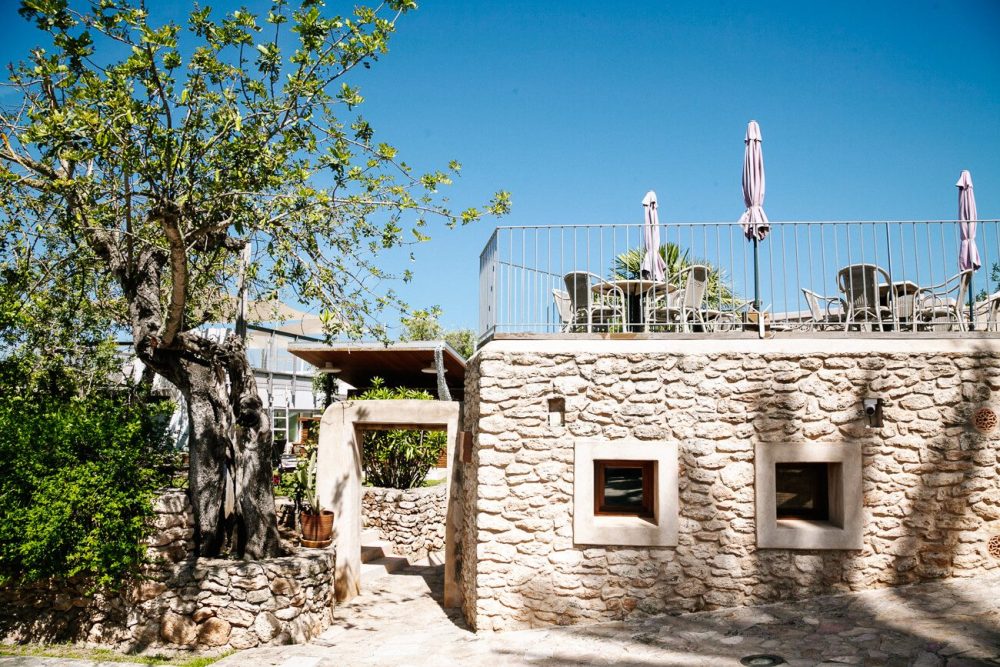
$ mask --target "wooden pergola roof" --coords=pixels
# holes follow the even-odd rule
[[[386,345],[379,343],[336,343],[329,345],[304,343],[290,344],[287,351],[320,369],[325,367],[338,369],[337,378],[357,388],[367,388],[374,377],[382,377],[388,386],[403,386],[426,389],[436,396],[437,382],[436,373],[429,373],[422,370],[434,367],[434,352],[437,347],[442,347],[446,381],[451,393],[462,393],[464,389],[465,361],[456,351],[442,341],[418,341]]]

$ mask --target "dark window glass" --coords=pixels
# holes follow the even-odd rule
[[[653,503],[654,465],[652,461],[595,461],[595,513],[606,514],[650,517],[654,515]]]
[[[828,484],[829,472],[827,463],[786,463],[776,463],[775,476],[777,519],[798,518],[822,521],[829,520],[829,493]]]

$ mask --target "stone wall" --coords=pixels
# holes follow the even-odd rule
[[[332,622],[334,554],[332,550],[304,550],[292,556],[249,562],[193,558],[193,520],[185,492],[171,490],[156,499],[156,531],[150,539],[150,554],[157,562],[146,569],[142,580],[128,584],[116,596],[90,593],[85,582],[44,582],[21,590],[0,590],[0,638],[9,642],[41,641],[46,642],[79,641],[131,650],[205,648],[219,650],[248,648],[261,645],[309,641]]]
[[[478,558],[479,543],[478,514],[477,508],[479,493],[478,473],[479,467],[478,458],[480,447],[476,446],[475,434],[481,410],[480,391],[481,382],[479,357],[473,357],[477,360],[467,364],[465,379],[465,400],[463,404],[463,428],[473,433],[473,445],[470,460],[458,466],[452,475],[457,475],[458,491],[456,502],[461,503],[462,524],[456,535],[456,572],[462,599],[462,612],[467,621],[474,627],[477,616]]]
[[[986,551],[989,537],[1000,533],[1000,460],[996,435],[982,436],[969,427],[969,416],[1000,390],[1000,346],[990,340],[787,340],[495,341],[484,346],[470,363],[467,379],[467,427],[474,431],[474,450],[462,495],[469,511],[463,534],[461,580],[467,619],[479,630],[619,619],[642,614],[700,610],[900,584],[948,576],[972,576],[1000,566]],[[755,520],[755,445],[818,442],[841,443],[862,449],[863,549],[856,550],[757,549]],[[677,442],[679,463],[679,531],[677,547],[577,546],[573,537],[574,444],[581,440]],[[884,428],[867,429],[860,399],[871,394],[886,399]],[[548,398],[565,398],[565,425],[548,426]]]
[[[443,551],[445,546],[445,531],[447,486],[443,483],[435,486],[404,490],[373,487],[364,487],[362,491],[362,516],[363,528],[375,528],[383,540],[391,542],[397,555],[420,559],[431,553]]]

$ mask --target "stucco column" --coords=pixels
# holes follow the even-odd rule
[[[424,400],[366,400],[335,403],[328,407],[321,420],[317,461],[317,490],[321,507],[334,511],[333,546],[336,550],[335,590],[338,601],[348,601],[361,591],[361,471],[362,451],[359,431],[364,425],[443,429],[447,432],[447,506],[445,558],[445,606],[458,606],[461,602],[455,572],[456,535],[462,519],[457,491],[451,487],[456,481],[453,472],[458,454],[456,445],[461,411],[461,403]]]
[[[333,536],[332,547],[336,550],[335,567],[335,590],[337,600],[344,601],[351,599],[360,592],[361,508],[361,452],[353,421],[349,418],[352,402],[332,403],[324,413],[320,427],[317,458],[317,493],[321,508],[334,511]]]

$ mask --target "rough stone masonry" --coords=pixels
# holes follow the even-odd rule
[[[84,581],[50,581],[19,589],[0,589],[0,640],[10,642],[38,642],[77,641],[100,646],[114,646],[133,651],[157,648],[180,650],[196,648],[213,650],[244,649],[261,645],[305,642],[319,634],[332,623],[334,554],[333,550],[303,550],[291,556],[246,562],[216,559],[193,559],[193,517],[185,491],[163,492],[154,503],[156,532],[150,537],[149,554],[153,563],[146,568],[141,578],[126,585],[118,594],[93,593]]]
[[[362,519],[364,528],[373,528],[378,531],[380,538],[391,543],[397,555],[413,558],[423,558],[429,554],[443,551],[445,547],[445,529],[447,488],[445,484],[404,490],[375,487],[362,487]]]
[[[948,577],[971,577],[1000,567],[1000,561],[986,550],[989,538],[1000,533],[1000,460],[996,434],[982,435],[970,428],[970,416],[1000,389],[1000,346],[988,339],[907,340],[829,339],[741,340],[580,341],[558,340],[492,341],[469,364],[466,380],[465,429],[473,431],[474,445],[460,499],[465,509],[459,568],[466,618],[478,629],[505,629],[628,618],[646,614],[737,606]],[[818,441],[859,445],[862,455],[863,549],[856,550],[757,549],[755,520],[755,446],[759,443],[813,443]],[[679,545],[655,548],[577,545],[573,536],[574,443],[580,440],[678,442]],[[873,394],[886,400],[884,428],[868,429],[860,400]],[[550,398],[565,398],[563,425],[549,426],[548,407]]]

